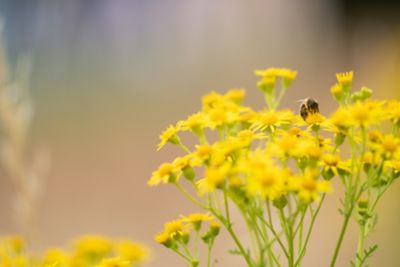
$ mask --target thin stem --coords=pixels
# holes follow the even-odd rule
[[[182,240],[179,240],[179,244],[180,242],[186,254],[191,260],[192,261],[194,259],[193,256],[186,245]]]
[[[243,246],[238,238],[234,232],[231,226],[232,225],[229,225],[226,227],[228,232],[231,236],[241,252],[247,263],[249,267],[252,267],[253,265],[252,261],[249,256],[247,252],[245,250]]]
[[[209,208],[210,212],[223,224],[230,235],[243,256],[246,262],[249,267],[253,267],[254,265],[249,255],[242,244],[239,239],[235,233],[232,228],[232,225],[228,223],[227,222],[226,220],[222,215],[212,208]]]
[[[218,197],[217,192],[215,191],[211,193],[213,194],[212,195],[214,202],[215,207],[220,214],[221,212],[220,203]]]
[[[192,259],[185,255],[177,249],[176,248],[172,248],[172,249],[175,253],[186,260],[186,261],[191,262],[192,260]]]
[[[267,227],[269,227],[269,228],[273,234],[277,239],[278,243],[280,246],[286,257],[288,258],[289,256],[288,252],[285,247],[282,241],[274,228],[272,217],[272,215],[269,201],[268,200],[266,204],[267,208],[267,212],[269,221],[269,224],[266,223]],[[285,232],[284,230],[283,232]]]
[[[315,212],[312,215],[312,216],[309,228],[307,232],[305,241],[301,249],[297,259],[294,266],[295,266],[299,265],[305,254],[307,247],[312,231],[314,227],[314,224],[319,213],[323,203],[325,199],[326,194],[323,194]]]
[[[337,258],[341,247],[348,224],[351,217],[352,212],[354,208],[354,203],[351,203],[350,209],[349,210],[345,215],[345,216],[341,229],[340,234],[335,247],[334,253],[331,260],[330,267],[334,267],[336,263]]]
[[[279,217],[281,222],[282,228],[284,228],[286,236],[286,239],[288,247],[288,265],[289,267],[293,267],[294,265],[294,249],[293,244],[292,231],[290,225],[288,224],[284,214],[284,212],[282,208],[279,208],[278,211]]]
[[[209,242],[208,247],[207,263],[207,267],[211,267],[211,260],[212,248],[214,243],[214,239],[213,239]]]
[[[295,237],[298,233],[299,234],[298,241],[298,255],[300,255],[303,242],[303,231],[304,226],[303,224],[306,212],[306,209],[304,209],[303,211],[302,209],[302,214],[298,225],[295,230],[294,235]]]
[[[196,230],[195,233],[194,251],[194,256],[195,254],[196,258],[199,258],[199,253],[200,255],[199,248],[199,240],[200,234],[198,230]]]
[[[178,144],[179,148],[180,147],[186,152],[189,154],[191,153],[191,152],[188,147],[183,144],[180,142]]]
[[[196,205],[206,210],[209,210],[209,208],[198,200],[196,199],[188,192],[178,183],[175,183],[175,184],[177,187],[185,197],[186,197],[192,202]]]
[[[362,225],[359,230],[359,237],[357,249],[356,266],[362,267],[362,262],[364,252],[365,238],[365,225]]]
[[[226,190],[224,189],[223,191],[224,203],[226,218],[228,223],[230,224],[231,222],[230,217],[229,206],[227,194]]]
[[[271,244],[269,241],[269,236],[267,228],[265,223],[264,222],[264,214],[265,212],[263,202],[261,202],[260,205],[262,212],[261,217],[262,217],[261,221],[260,225],[261,224],[260,230],[262,233],[262,235],[260,235],[264,238],[265,248],[266,250],[267,248],[268,260],[269,261],[271,266],[275,266],[272,264],[275,262],[279,267],[280,265],[274,254],[272,250],[272,246],[274,239]]]

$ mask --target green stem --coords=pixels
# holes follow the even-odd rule
[[[285,231],[287,244],[288,246],[288,265],[289,267],[293,267],[294,265],[294,254],[293,237],[292,235],[293,233],[291,228],[287,221],[286,216],[285,218],[284,212],[282,208],[280,208],[279,207],[278,212],[282,227]]]
[[[192,259],[185,255],[177,249],[176,248],[172,248],[173,251],[178,255],[183,258],[190,263],[192,260]]]
[[[223,190],[224,203],[226,218],[228,223],[230,224],[231,222],[230,217],[229,206],[227,194],[226,189]]]
[[[359,233],[359,237],[357,249],[356,266],[358,267],[362,267],[362,260],[364,256],[364,252],[365,238],[365,225],[361,226],[360,225]]]
[[[253,267],[254,265],[249,255],[245,249],[243,245],[235,233],[232,228],[232,225],[226,221],[226,220],[222,215],[212,208],[209,208],[210,212],[223,224],[231,237],[240,251],[244,258],[248,266],[249,267]]]
[[[268,200],[266,203],[267,208],[267,212],[268,216],[269,224],[265,223],[268,228],[270,229],[273,234],[277,239],[278,243],[280,246],[282,250],[287,258],[289,257],[289,254],[284,245],[282,241],[276,231],[273,224],[272,215],[270,206],[270,202]],[[285,232],[284,230],[283,232]]]
[[[179,183],[175,183],[175,184],[179,190],[180,190],[183,195],[196,205],[203,209],[208,210],[209,210],[209,208],[198,200],[196,199],[182,187]]]
[[[207,263],[207,267],[211,267],[211,260],[212,248],[214,243],[214,239],[213,239],[209,242],[208,247]]]
[[[345,216],[341,229],[340,234],[335,247],[334,253],[331,260],[330,267],[334,267],[336,263],[337,258],[342,244],[346,230],[354,208],[354,203],[351,203],[350,209],[349,210],[345,215]]]
[[[314,227],[314,224],[319,213],[323,203],[325,199],[326,194],[323,194],[315,212],[312,215],[312,216],[309,228],[307,232],[305,241],[301,249],[297,259],[294,266],[298,266],[301,262],[302,259],[304,258],[305,252],[307,248],[309,240],[311,236],[312,231]]]
[[[186,152],[189,154],[191,154],[191,152],[188,148],[188,147],[183,144],[180,142],[179,141],[178,146],[179,146]]]
[[[216,191],[214,191],[213,193],[212,191],[212,196],[216,210],[221,214],[220,202],[219,201],[218,196]]]
[[[272,244],[274,243],[271,243],[270,244],[268,231],[265,223],[264,222],[264,212],[265,214],[264,208],[262,203],[261,201],[260,206],[262,210],[262,214],[261,216],[262,218],[260,224],[261,224],[260,229],[260,230],[262,233],[261,235],[264,239],[265,248],[267,251],[268,257],[268,261],[269,261],[271,266],[275,266],[273,265],[274,261],[278,266],[280,265],[273,253],[272,248]]]
[[[200,235],[199,230],[196,230],[195,233],[194,251],[194,256],[195,254],[196,258],[199,258],[199,253],[200,255],[199,248],[199,239]]]
[[[193,257],[193,256],[189,250],[186,244],[181,240],[179,242],[182,246],[186,254],[191,260],[192,262],[194,258]]]
[[[306,210],[305,208],[302,212],[301,218],[297,227],[295,230],[294,235],[295,237],[298,233],[299,234],[298,241],[298,255],[301,255],[301,251],[303,242],[303,231],[304,226],[303,224],[306,212]]]
[[[234,232],[230,224],[226,226],[228,232],[231,236],[239,249],[241,252],[241,253],[245,259],[249,267],[253,267],[254,266],[252,261],[248,254],[244,248],[240,241]]]

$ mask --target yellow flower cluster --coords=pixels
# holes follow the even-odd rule
[[[237,245],[238,253],[244,257],[248,266],[264,266],[264,256],[254,259],[256,252],[247,252],[232,229],[229,206],[232,202],[241,212],[246,222],[250,225],[249,232],[258,237],[261,251],[268,247],[268,256],[272,266],[276,264],[268,238],[272,235],[279,244],[288,260],[289,266],[298,266],[303,257],[307,241],[299,247],[298,260],[293,253],[293,226],[298,222],[298,229],[304,226],[303,221],[306,210],[310,208],[313,222],[318,212],[325,194],[332,191],[330,179],[338,177],[346,189],[342,212],[345,219],[343,235],[349,219],[362,195],[369,195],[368,203],[375,203],[364,208],[357,222],[365,228],[362,233],[366,236],[371,231],[377,202],[390,184],[400,176],[400,104],[399,100],[385,101],[371,100],[372,90],[365,87],[352,93],[353,72],[340,73],[336,75],[337,83],[331,87],[331,93],[340,106],[329,116],[320,115],[317,101],[309,98],[303,99],[300,110],[301,116],[290,110],[277,108],[284,94],[297,76],[297,72],[289,69],[269,68],[264,70],[256,70],[255,74],[261,78],[257,85],[264,95],[267,107],[261,110],[256,110],[242,104],[245,94],[245,89],[232,89],[222,95],[214,91],[203,97],[201,110],[170,126],[161,135],[159,149],[170,143],[181,147],[186,153],[172,161],[161,164],[148,181],[148,185],[173,184],[191,201],[212,214],[227,230]],[[156,241],[173,249],[174,239],[187,241],[189,237],[184,221],[178,220],[166,224],[164,231],[156,237]],[[275,207],[288,243],[288,248],[284,247],[274,227],[271,212],[271,204]],[[199,142],[192,147],[188,147],[181,142],[181,135],[192,132]],[[332,262],[334,266],[343,237],[340,237]],[[313,203],[318,203],[317,213],[312,208]],[[187,186],[194,190],[196,196],[189,193]],[[193,267],[198,262],[189,260]],[[280,78],[281,87],[276,86]],[[183,184],[182,177],[189,183]]]
[[[324,165],[322,155],[333,153],[333,148],[329,146],[321,146],[320,142],[328,143],[328,140],[317,140],[311,133],[311,127],[300,128],[308,125],[300,117],[289,110],[283,110],[279,111],[267,110],[256,111],[240,104],[244,95],[244,90],[233,89],[223,95],[213,92],[203,97],[203,109],[184,120],[178,122],[175,126],[171,126],[160,136],[161,144],[167,143],[172,135],[165,135],[170,129],[174,129],[175,140],[179,140],[178,133],[186,131],[190,131],[199,136],[200,143],[191,152],[168,163],[164,163],[154,172],[148,183],[152,186],[162,183],[177,183],[182,176],[193,182],[200,195],[224,188],[243,191],[247,197],[260,197],[272,200],[292,192],[306,202],[318,200],[318,194],[330,191],[329,181],[318,181],[319,171],[319,164]],[[308,162],[309,167],[306,169],[299,165],[298,173],[289,170],[288,165],[290,161],[301,163]],[[194,168],[204,167],[204,177],[196,180]],[[206,133],[210,135],[215,129],[219,135],[218,140],[212,142]],[[314,180],[315,186],[306,186]],[[315,173],[311,180],[309,173]],[[313,120],[313,124],[322,122]],[[316,186],[322,183],[325,186]]]
[[[207,214],[198,213],[194,213],[187,216],[181,216],[181,218],[165,223],[163,232],[160,233],[155,236],[155,240],[159,243],[167,247],[177,247],[181,244],[185,245],[189,242],[190,236],[190,231],[193,230],[199,232],[202,227],[203,222],[209,222],[209,229],[203,235],[203,239],[209,238],[213,238],[218,235],[220,226],[218,222],[211,215]]]
[[[42,254],[29,253],[26,249],[25,240],[21,237],[15,235],[10,237],[5,237],[0,240],[0,266],[9,267],[102,267],[128,267],[137,266],[147,260],[149,255],[147,248],[141,244],[127,240],[120,240],[114,241],[101,236],[85,236],[80,238],[75,241],[72,251],[69,251],[58,248],[50,248]]]

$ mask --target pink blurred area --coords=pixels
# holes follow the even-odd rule
[[[127,237],[145,243],[153,249],[152,261],[146,266],[185,266],[178,257],[153,241],[153,236],[162,229],[164,222],[197,210],[173,188],[165,186],[150,189],[146,183],[152,172],[162,162],[171,160],[179,151],[171,145],[156,153],[159,133],[170,124],[198,110],[201,96],[212,90],[223,92],[232,87],[243,87],[247,89],[245,104],[261,109],[264,101],[255,86],[254,69],[272,66],[293,68],[299,71],[298,77],[281,106],[297,110],[297,100],[310,96],[319,100],[322,113],[328,116],[335,106],[328,89],[335,81],[335,72],[355,70],[355,88],[365,85],[372,88],[377,98],[399,98],[400,24],[363,16],[355,17],[351,28],[346,27],[340,4],[334,1],[301,0],[239,1],[174,1],[21,1],[21,5],[11,1],[4,6],[5,40],[11,63],[19,52],[30,52],[33,64],[31,87],[35,110],[32,134],[33,141],[51,152],[51,166],[34,226],[37,232],[36,249],[64,245],[81,234],[94,233],[117,237]],[[400,266],[400,256],[397,250],[399,215],[399,187],[397,183],[387,194],[381,204],[379,225],[369,242],[378,242],[381,246],[371,262],[372,266]],[[339,228],[341,218],[337,212],[341,190],[337,189],[324,208],[315,230],[304,266],[327,266]],[[18,230],[12,219],[13,186],[2,173],[0,179],[0,235],[10,234]],[[234,246],[224,234],[217,244],[218,266],[244,266],[244,262],[225,252]],[[352,227],[337,266],[347,266],[354,253],[356,231]],[[238,231],[244,231],[239,224]]]

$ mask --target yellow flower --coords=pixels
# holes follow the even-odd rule
[[[256,172],[251,176],[248,177],[247,190],[249,194],[253,196],[257,195],[270,200],[273,200],[281,196],[285,191],[285,177],[282,171],[274,166],[270,168],[263,171]]]
[[[205,174],[203,179],[199,180],[198,185],[200,193],[201,194],[202,194],[215,191],[215,189],[221,186],[224,182],[229,170],[230,166],[227,162],[226,164],[223,165],[218,167],[212,167],[208,168],[205,170]]]
[[[297,75],[297,71],[292,70],[284,68],[267,68],[269,69],[261,70],[255,70],[254,74],[263,78],[258,82],[257,86],[265,92],[271,92],[271,91],[275,85],[276,79],[278,77],[282,77],[283,81],[284,88],[288,88]]]
[[[184,224],[183,220],[179,219],[176,220],[173,220],[166,223],[165,222],[164,229],[164,233],[166,233],[172,239],[176,238],[174,237],[179,237],[187,233],[187,225]]]
[[[153,172],[152,176],[148,182],[148,185],[151,186],[159,185],[160,183],[164,183],[175,182],[176,180],[176,176],[174,172],[174,168],[172,164],[170,163],[163,163],[163,164],[159,166],[158,170]]]
[[[253,109],[246,107],[241,107],[238,114],[237,121],[238,122],[243,123],[241,124],[245,125],[245,128],[249,128],[248,127],[252,122],[257,115],[257,114]]]
[[[334,154],[324,154],[322,158],[322,163],[321,165],[323,166],[322,175],[327,179],[331,179],[334,175],[338,176],[341,174],[346,173],[350,173],[350,169],[346,163],[342,161],[341,161],[339,156]]]
[[[171,237],[169,233],[165,232],[162,232],[158,234],[155,237],[155,241],[159,243],[160,244],[164,245],[168,247],[168,245],[169,245],[171,241]]]
[[[279,75],[281,70],[282,69],[276,68],[266,68],[268,69],[260,70],[255,70],[254,73],[256,76],[265,77],[275,77]]]
[[[288,172],[274,165],[271,158],[263,151],[257,151],[255,152],[251,152],[248,156],[238,163],[238,169],[246,174],[246,189],[249,195],[254,196],[260,196],[264,198],[272,200],[277,198],[285,193],[285,185]]]
[[[190,223],[196,223],[202,221],[209,221],[214,219],[214,217],[207,213],[193,213],[186,216],[182,216],[183,221]]]
[[[245,147],[249,146],[252,142],[253,140],[257,139],[261,139],[265,138],[265,135],[262,133],[256,133],[255,131],[251,130],[243,130],[237,133],[237,141],[238,139],[241,144],[241,147]]]
[[[383,102],[371,101],[366,101],[362,102],[358,101],[353,105],[348,107],[348,112],[347,116],[349,116],[350,120],[350,124],[356,124],[366,126],[379,123],[383,118],[384,112],[383,114],[382,108]]]
[[[77,254],[78,255],[82,257],[95,258],[101,258],[111,253],[112,249],[112,244],[110,240],[104,237],[100,236],[92,235],[87,235],[89,236],[84,236],[80,238],[75,241],[75,250]]]
[[[257,87],[261,89],[264,93],[267,93],[269,94],[274,91],[273,90],[275,86],[276,82],[276,77],[274,76],[265,76],[257,83]]]
[[[386,135],[382,138],[382,142],[381,145],[384,153],[391,155],[397,151],[398,147],[400,144],[399,139],[394,137],[393,135]]]
[[[230,90],[223,96],[226,100],[231,101],[236,104],[240,104],[243,99],[245,95],[245,90],[240,88],[241,89],[232,89]]]
[[[310,125],[319,125],[323,123],[326,119],[326,118],[319,113],[317,112],[308,114],[306,119],[306,123]]]
[[[296,124],[299,122],[299,118],[293,114],[293,112],[287,110],[277,111],[269,110],[265,110],[267,111],[262,111],[256,114],[255,118],[253,119],[253,123],[252,128],[255,130],[274,130],[279,126],[284,126],[292,124]]]
[[[349,71],[351,72],[338,73],[337,72],[336,77],[340,85],[345,86],[346,86],[352,83],[353,79],[353,71]]]
[[[395,159],[397,160],[390,160],[385,162],[386,166],[387,167],[392,168],[394,172],[396,175],[400,174],[400,159]]]
[[[180,140],[179,141],[179,136],[176,134],[178,133],[180,129],[174,126],[170,125],[160,136],[160,140],[161,140],[157,147],[157,150],[159,150],[163,147],[169,142],[173,144],[179,144]]]
[[[12,236],[10,236],[4,237],[1,243],[2,246],[4,250],[17,254],[18,254],[22,253],[25,247],[25,241],[22,236],[16,235]]]
[[[11,258],[10,257],[10,262],[3,264],[8,267],[8,266],[13,267],[26,267],[31,265],[31,259],[25,255],[19,254]]]
[[[286,88],[290,86],[293,81],[296,77],[297,75],[297,71],[292,70],[288,69],[280,69],[279,74],[279,76],[283,78],[284,87]]]
[[[197,134],[201,133],[206,126],[207,126],[207,122],[205,114],[201,112],[199,112],[189,116],[186,120],[182,121],[179,121],[177,125],[183,130],[185,131],[188,130],[192,131]]]
[[[260,127],[256,127],[256,129],[263,129],[271,127],[277,125],[279,121],[279,117],[277,112],[275,111],[267,111],[260,113],[258,118],[257,119],[258,125],[260,125]],[[257,125],[256,123],[255,125]]]
[[[63,250],[55,248],[51,248],[53,249],[48,249],[46,253],[45,252],[44,260],[43,260],[45,264],[55,264],[58,266],[68,266],[69,258],[68,256]]]
[[[210,224],[210,229],[213,231],[218,233],[221,227],[220,223],[216,221],[211,221]]]
[[[208,117],[211,124],[210,123],[211,128],[215,128],[222,125],[227,122],[227,113],[224,109],[220,108],[214,108],[207,114],[209,115]]]
[[[352,112],[350,114],[353,120],[358,123],[360,124],[364,124],[368,121],[370,120],[370,111],[367,106],[359,102],[358,102],[348,111]]]
[[[388,112],[388,116],[390,120],[391,120],[395,123],[399,123],[400,121],[400,101],[394,100],[393,100],[389,102],[387,108]]]
[[[149,257],[149,253],[147,249],[147,248],[140,244],[129,240],[121,240],[117,242],[116,243],[115,247],[117,255],[123,259],[127,260],[132,263],[141,262],[146,261]]]
[[[332,190],[331,186],[329,182],[325,180],[320,180],[316,179],[317,176],[315,172],[311,170],[307,169],[306,169],[305,173],[303,176],[299,177],[299,181],[297,181],[298,185],[297,191],[298,193],[298,197],[302,200],[307,203],[320,200],[319,199],[319,194],[322,193],[326,193],[332,191]]]
[[[224,125],[231,125],[236,122],[238,121],[240,114],[240,109],[237,105],[230,102],[224,102],[220,105],[216,106],[210,109],[206,112],[207,120],[207,126],[211,128],[212,129],[218,128]]]
[[[95,267],[122,267],[131,265],[131,264],[128,260],[117,257],[113,258],[104,259]]]
[[[340,84],[336,84],[332,86],[330,90],[332,95],[336,98],[340,98],[343,93],[343,88]]]
[[[377,143],[381,142],[382,138],[382,133],[380,131],[376,130],[373,130],[368,132],[368,137],[369,141],[373,143]]]
[[[209,221],[213,220],[215,218],[209,214],[199,213],[193,213],[188,216],[182,216],[182,220],[185,222],[192,224],[195,230],[198,231],[200,230],[202,223],[202,222]]]
[[[172,164],[174,170],[179,171],[180,171],[186,168],[194,166],[193,165],[193,155],[191,154],[189,154],[182,157],[179,157],[175,158]]]
[[[321,147],[315,143],[316,142],[311,140],[311,139],[302,139],[297,149],[297,157],[305,157],[313,159],[318,159],[321,157],[322,153]]]
[[[203,144],[205,145],[196,145],[196,149],[193,155],[194,155],[194,161],[197,163],[202,163],[208,160],[211,156],[214,150],[213,147],[208,144]]]
[[[203,110],[206,111],[213,108],[219,104],[223,99],[222,95],[214,91],[213,91],[208,94],[204,96],[203,96],[202,100]]]
[[[280,138],[276,140],[276,149],[275,147],[271,148],[274,149],[276,153],[283,154],[279,156],[296,156],[298,153],[298,148],[300,144],[300,141],[298,137],[294,135],[288,134],[282,134],[284,135]]]
[[[349,114],[347,109],[343,107],[339,107],[331,116],[329,120],[331,124],[338,128],[337,132],[344,131],[348,129],[351,125],[352,123],[350,120]]]

